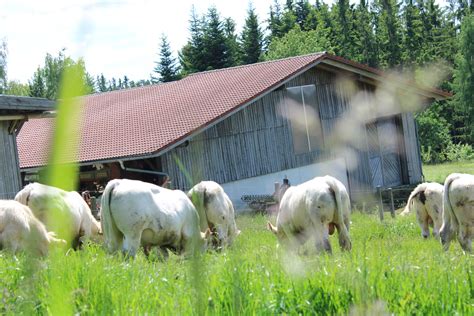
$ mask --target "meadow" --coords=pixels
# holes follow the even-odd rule
[[[442,184],[447,176],[452,173],[461,173],[474,174],[474,162],[472,159],[471,161],[451,162],[440,164],[427,164],[423,165],[423,171],[426,181],[430,181],[437,182]]]
[[[339,250],[336,237],[332,236],[333,255],[289,255],[278,248],[275,236],[264,228],[268,217],[261,215],[245,215],[237,218],[237,223],[242,232],[232,248],[219,252],[209,252],[195,258],[185,260],[172,254],[166,262],[153,255],[148,259],[140,252],[135,259],[125,259],[119,254],[109,256],[100,245],[90,245],[81,251],[53,252],[48,258],[38,260],[22,254],[15,258],[10,254],[0,251],[0,314],[13,314],[93,315],[101,314],[202,315],[339,314],[365,315],[369,314],[474,315],[473,255],[464,254],[458,244],[454,243],[448,252],[443,251],[438,241],[432,238],[424,241],[413,216],[379,221],[377,216],[355,212],[352,217],[351,235],[354,250],[344,253]]]

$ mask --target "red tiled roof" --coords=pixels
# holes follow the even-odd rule
[[[322,53],[307,55],[193,74],[181,80],[169,83],[85,96],[81,137],[78,156],[78,162],[91,162],[143,156],[159,153],[242,106],[259,96],[271,90],[325,58],[335,59],[337,57]],[[24,124],[17,138],[21,168],[32,168],[46,165],[48,152],[48,147],[54,119],[32,119]],[[371,69],[359,64],[353,63],[366,70],[379,74],[379,70]]]

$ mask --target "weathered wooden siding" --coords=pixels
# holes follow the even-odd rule
[[[10,121],[0,121],[0,199],[13,199],[16,194],[21,188],[19,165],[16,143],[16,135],[7,133]]]
[[[186,147],[175,148],[162,156],[163,171],[169,173],[175,188],[186,189],[190,187],[193,180],[210,179],[222,183],[258,176],[287,169],[299,167],[334,158],[344,158],[348,167],[347,173],[351,192],[356,193],[372,189],[372,177],[369,163],[367,135],[364,127],[359,138],[349,145],[340,142],[333,135],[338,122],[349,109],[349,101],[341,86],[336,84],[336,75],[328,71],[320,69],[312,69],[287,82],[285,86],[272,92],[226,119],[208,129],[190,141]],[[306,85],[316,85],[316,95],[324,138],[322,147],[306,153],[295,154],[288,110],[286,103],[287,92],[285,88]],[[361,85],[361,89],[371,91],[370,87]],[[342,143],[345,150],[340,151]],[[405,138],[414,137],[405,135]]]
[[[414,117],[412,113],[403,113],[401,116],[402,120],[402,124],[404,133],[403,135],[404,137],[405,151],[407,163],[407,168],[409,183],[414,184],[422,181],[422,177],[421,158],[419,146],[418,141],[418,136],[416,130],[416,123]]]

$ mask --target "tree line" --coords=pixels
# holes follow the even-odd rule
[[[215,7],[210,7],[205,14],[200,15],[192,7],[189,23],[189,35],[187,43],[179,50],[177,58],[173,57],[168,38],[164,33],[159,40],[158,56],[150,78],[133,82],[126,77],[106,79],[103,74],[94,77],[85,72],[89,93],[109,91],[177,80],[192,73],[241,65],[310,53],[324,51],[374,67],[408,72],[416,80],[424,80],[419,75],[422,68],[434,62],[443,61],[442,68],[448,75],[440,88],[454,92],[455,96],[448,101],[437,102],[431,107],[416,115],[422,142],[423,160],[431,162],[448,160],[463,150],[474,157],[471,149],[462,146],[474,144],[474,81],[473,75],[474,7],[472,0],[449,0],[447,6],[441,7],[433,0],[372,0],[361,0],[355,5],[346,0],[337,0],[331,5],[320,0],[287,0],[282,2],[275,0],[270,6],[267,19],[259,19],[253,7],[249,5],[243,28],[239,34],[236,30],[236,22],[230,18],[221,17]],[[55,57],[48,54],[45,59],[45,65],[37,69],[27,85],[15,82],[7,82],[5,74],[6,59],[5,46],[0,46],[0,92],[43,97],[55,99],[62,67],[70,63],[77,63],[85,68],[84,60],[74,61],[61,52]]]

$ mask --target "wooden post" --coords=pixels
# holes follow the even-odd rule
[[[391,208],[390,210],[392,218],[395,218],[395,211],[394,204],[393,193],[392,188],[388,188],[390,198],[391,206],[390,204]]]
[[[379,202],[379,212],[380,220],[383,221],[384,217],[383,211],[384,212],[383,208],[383,204],[382,195],[381,186],[377,186],[377,191]]]

